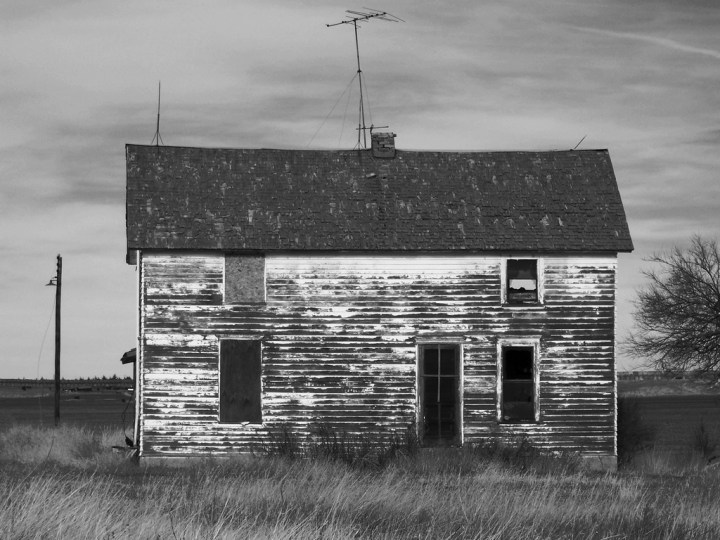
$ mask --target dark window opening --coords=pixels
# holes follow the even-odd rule
[[[239,423],[243,422],[256,423],[262,423],[261,396],[261,342],[256,340],[220,340],[219,390],[219,421],[223,423]]]
[[[507,302],[513,304],[534,303],[538,303],[538,291],[537,260],[531,259],[507,259],[507,281],[506,285],[507,297]]]
[[[421,347],[419,387],[422,425],[421,430],[421,436],[423,444],[430,445],[448,445],[460,443],[460,430],[461,414],[459,388],[460,376],[459,355],[459,347],[455,345],[434,344]]]
[[[518,422],[523,423],[535,421],[535,395],[534,372],[534,351],[532,347],[507,347],[502,349],[501,368],[502,385],[501,418],[503,422]]]

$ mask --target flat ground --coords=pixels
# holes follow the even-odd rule
[[[77,392],[62,392],[60,402],[60,419],[62,424],[92,428],[109,427],[121,428],[125,426],[131,435],[134,419],[134,409],[132,401],[126,393],[115,390],[94,390]],[[14,387],[0,387],[0,428],[16,424],[43,426],[54,426],[54,394],[45,388],[29,388],[25,390]]]
[[[666,396],[720,396],[720,384],[714,384],[706,381],[689,379],[666,379],[662,380],[644,380],[618,381],[618,391],[620,397],[643,397]]]
[[[618,386],[619,397],[628,400],[639,417],[641,423],[640,428],[647,432],[651,442],[656,449],[678,453],[683,453],[693,450],[714,456],[720,449],[720,385],[689,379],[669,379],[665,380],[619,381]]]
[[[698,381],[679,379],[635,381],[619,381],[618,386],[620,397],[632,399],[643,424],[651,431],[656,448],[680,452],[697,447],[704,431],[707,437],[707,446],[720,450],[720,386]],[[129,393],[117,390],[62,392],[60,410],[61,424],[94,428],[113,428],[122,429],[132,438],[134,415],[134,407]],[[0,429],[15,424],[42,426],[54,426],[54,401],[52,391],[48,388],[28,388],[0,386]]]

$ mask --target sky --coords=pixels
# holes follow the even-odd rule
[[[355,147],[358,103],[354,33],[349,25],[325,26],[344,19],[346,9],[362,10],[362,4],[289,0],[203,1],[3,0],[0,13],[0,378],[54,376],[54,287],[44,286],[55,273],[56,255],[63,255],[62,320],[62,377],[131,376],[132,368],[120,364],[121,354],[136,345],[136,268],[125,263],[125,144],[152,144],[156,129],[159,81],[161,85],[160,132],[164,145],[243,148],[350,148]],[[635,247],[633,254],[619,254],[618,339],[632,328],[633,300],[650,254],[688,244],[691,235],[720,238],[720,5],[714,0],[545,0],[459,1],[396,0],[370,6],[394,14],[405,22],[370,21],[359,28],[361,65],[366,88],[366,123],[385,126],[397,134],[396,147],[408,150],[563,150],[608,148],[615,170]],[[618,369],[635,369],[643,360],[619,354]]]

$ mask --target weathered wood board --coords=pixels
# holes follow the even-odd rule
[[[196,455],[245,451],[267,440],[268,433],[288,425],[301,433],[317,422],[356,436],[380,437],[403,432],[418,421],[417,360],[419,344],[441,341],[459,344],[462,350],[461,441],[478,442],[491,438],[510,439],[525,435],[538,447],[615,456],[615,255],[542,255],[542,305],[508,306],[501,303],[503,257],[493,254],[446,255],[442,254],[266,254],[265,261],[266,302],[224,303],[224,257],[222,253],[142,252],[140,259],[140,424],[142,455]],[[262,340],[262,424],[221,424],[218,420],[218,370],[220,339]],[[538,382],[539,422],[523,424],[498,423],[498,340],[506,337],[539,339]]]

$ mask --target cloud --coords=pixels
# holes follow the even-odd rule
[[[653,44],[670,49],[691,54],[704,56],[720,60],[720,51],[686,45],[671,39],[649,35],[629,32],[621,32],[597,28],[574,26],[573,29],[583,32],[592,33],[605,36],[640,41]]]
[[[18,326],[4,352],[15,357],[9,373],[21,373],[35,359],[37,339],[47,319],[47,280],[59,251],[68,257],[68,353],[79,374],[112,373],[118,356],[134,338],[134,270],[124,264],[124,143],[150,144],[155,132],[158,80],[162,80],[161,134],[166,145],[304,148],[318,130],[311,148],[354,147],[358,96],[354,83],[325,122],[326,117],[357,71],[352,28],[324,26],[343,18],[345,8],[330,0],[298,3],[287,0],[217,1],[212,8],[192,2],[92,2],[35,0],[0,5],[0,45],[6,53],[0,60],[3,129],[0,135],[0,228],[8,237],[1,247],[0,271],[9,277],[1,291]],[[696,231],[717,231],[718,200],[720,75],[706,63],[717,59],[717,16],[701,2],[663,3],[662,13],[650,10],[655,2],[501,2],[460,1],[449,5],[427,0],[396,0],[386,7],[407,23],[368,22],[359,30],[361,61],[369,99],[367,122],[391,126],[400,148],[448,150],[570,149],[585,135],[581,148],[610,148],[637,252],[621,256],[619,326],[631,325],[628,307],[643,255],[679,242]]]
[[[720,129],[707,129],[703,130],[690,141],[689,140],[687,144],[690,146],[694,146],[698,145],[709,146],[715,151],[719,145],[720,147]]]

